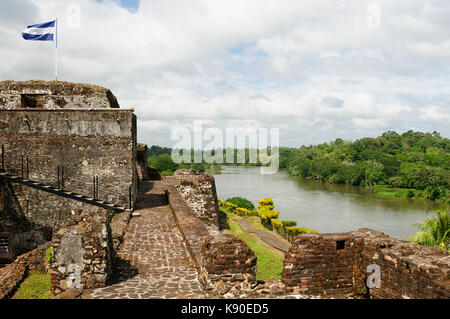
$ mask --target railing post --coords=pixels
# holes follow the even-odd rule
[[[131,213],[132,210],[132,186],[130,186],[129,189],[129,209]]]
[[[2,171],[4,171],[4,146],[2,143],[1,148],[1,161]]]
[[[61,166],[61,191],[65,190],[64,189],[64,166]]]
[[[29,180],[29,158],[27,154],[26,159],[26,179]]]
[[[96,199],[100,198],[99,197],[99,187],[98,176],[95,177],[96,189],[95,188],[96,192]]]
[[[93,197],[95,201],[96,198],[96,180],[94,175],[93,180]]]
[[[57,180],[57,188],[59,191],[60,187],[60,166],[57,166],[57,177],[58,175]]]
[[[24,177],[24,155],[21,155],[21,176],[23,180]]]

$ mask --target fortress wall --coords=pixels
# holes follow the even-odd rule
[[[22,155],[24,155],[24,173],[26,177],[26,156],[28,156],[29,172],[29,179],[57,186],[58,176],[58,166],[64,166],[64,189],[85,195],[93,196],[93,177],[97,175],[99,179],[99,198],[128,207],[129,197],[129,188],[132,184],[133,203],[135,201],[137,185],[136,176],[136,118],[132,110],[116,110],[112,109],[96,110],[12,110],[0,109],[0,143],[5,147],[5,170],[9,173],[22,176]],[[23,212],[31,222],[40,225],[53,226],[69,222],[74,212],[81,208],[84,204],[19,185],[13,184],[14,191]]]
[[[295,286],[299,287],[299,292],[313,294],[321,294],[325,292],[327,294],[351,293],[353,284],[353,251],[349,239],[349,233],[335,234],[323,234],[309,233],[295,238],[292,242],[292,246],[285,256],[284,267],[282,277],[282,281],[288,286]],[[341,243],[339,247],[337,243]]]
[[[110,90],[99,86],[88,84],[78,84],[61,81],[28,81],[24,82],[8,81],[0,82],[0,108],[15,109],[26,108],[49,109],[74,108],[120,108],[117,100]]]
[[[174,185],[178,191],[198,218],[203,221],[210,232],[217,232],[219,225],[219,211],[214,176],[207,174],[198,174],[194,169],[180,169],[175,172],[173,176],[168,176],[164,177],[164,183]]]
[[[372,298],[430,298],[435,299],[439,298],[450,299],[450,256],[448,252],[392,238],[383,233],[367,229],[361,229],[357,231],[344,234],[308,234],[300,235],[293,240],[291,248],[285,257],[282,281],[288,286],[307,294],[347,294],[351,292],[357,296],[368,296]],[[374,279],[374,267],[379,267],[379,286]],[[345,241],[344,247],[341,241]]]
[[[0,233],[5,233],[9,234],[9,257],[12,261],[18,256],[23,254],[50,240],[51,238],[51,230],[49,227],[33,225],[27,218],[25,213],[22,208],[11,184],[0,182]]]
[[[383,233],[367,229],[361,229],[352,233],[354,243],[359,241],[362,245],[361,250],[360,260],[355,260],[355,270],[359,267],[359,274],[365,273],[365,278],[355,276],[355,287],[366,284],[366,279],[371,273],[367,273],[367,266],[377,264],[380,268],[380,287],[368,288],[368,295],[372,298],[378,299],[382,298],[409,299],[450,299],[450,254],[445,251],[389,237]]]

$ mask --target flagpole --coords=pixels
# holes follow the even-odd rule
[[[57,17],[55,20],[55,77],[57,82],[58,80],[58,49],[57,51],[58,45],[58,26]]]

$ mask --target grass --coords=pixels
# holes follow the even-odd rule
[[[283,266],[284,254],[278,250],[272,247],[263,241],[258,236],[243,231],[237,220],[242,219],[242,217],[236,215],[225,211],[228,215],[229,233],[243,240],[257,256],[257,266],[258,268],[256,276],[257,280],[262,280],[277,279],[281,278]]]
[[[47,273],[43,273],[31,271],[29,275],[21,285],[15,294],[12,299],[50,299],[50,275]]]
[[[423,190],[411,189],[399,188],[393,187],[389,185],[375,185],[374,189],[377,195],[390,198],[400,197],[401,198],[410,198],[418,200],[424,200],[424,192]]]
[[[271,234],[288,243],[288,242],[285,238],[281,236],[277,233],[268,229],[261,223],[261,219],[257,216],[251,216],[247,218],[252,226],[258,231],[262,231],[267,232]]]

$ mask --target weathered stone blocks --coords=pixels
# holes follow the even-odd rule
[[[368,229],[361,229],[354,232],[339,234],[307,234],[301,235],[294,239],[291,248],[285,257],[282,280],[288,287],[295,287],[298,291],[309,294],[352,294],[356,296],[375,298],[450,298],[450,254],[447,252],[392,238],[382,233]],[[380,269],[380,283],[379,287],[367,284],[367,279],[372,273],[368,271],[368,265],[374,265]]]
[[[83,292],[83,290],[104,287],[111,274],[111,267],[114,256],[113,241],[110,227],[111,213],[103,209],[93,207],[77,213],[78,223],[60,228],[54,235],[52,240],[53,244],[53,254],[51,270],[51,276],[52,280],[51,287],[52,296],[56,298],[65,298],[66,293],[70,295]]]
[[[207,237],[204,241],[202,248],[202,254],[199,279],[205,289],[219,294],[225,296],[237,296],[243,293],[251,293],[256,284],[257,258],[253,251],[248,247],[246,243],[230,234],[221,234],[221,235]]]

